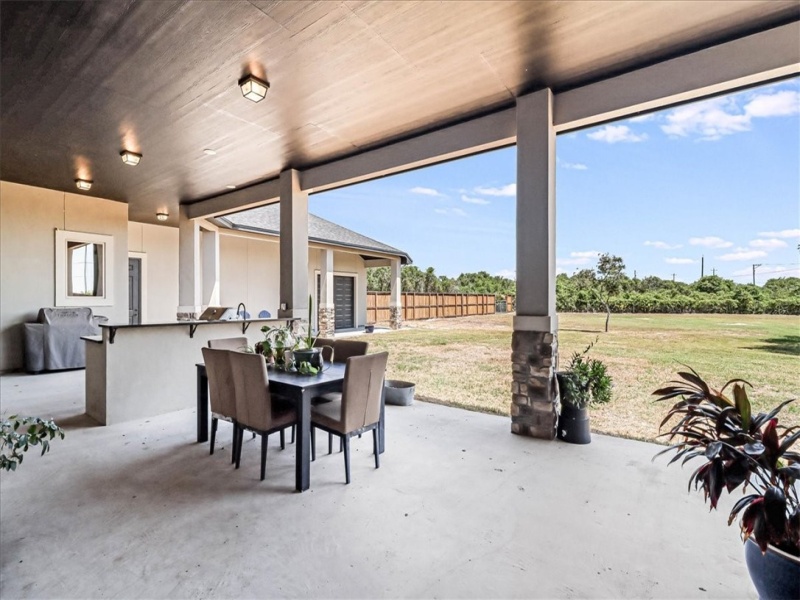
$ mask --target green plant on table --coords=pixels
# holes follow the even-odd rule
[[[787,400],[766,413],[753,414],[745,386],[753,387],[743,379],[732,379],[719,390],[712,389],[691,367],[689,372],[678,372],[679,380],[653,392],[658,401],[670,401],[678,398],[661,423],[661,428],[671,421],[676,420],[669,431],[661,435],[674,443],[656,455],[676,452],[669,464],[682,459],[682,464],[693,459],[700,459],[704,462],[689,477],[689,487],[701,488],[712,509],[716,508],[723,489],[732,492],[741,486],[743,492],[752,491],[736,502],[729,515],[729,526],[741,513],[740,528],[744,542],[752,536],[763,553],[772,545],[794,556],[800,556],[800,505],[796,483],[800,477],[800,455],[792,449],[800,434],[800,426],[786,427],[780,425],[777,416],[783,408],[795,400]],[[732,396],[726,395],[726,390],[731,386]]]
[[[588,357],[589,352],[597,340],[591,343],[581,352],[574,352],[566,368],[559,372],[559,380],[561,397],[563,401],[579,409],[585,408],[591,404],[604,403],[610,401],[613,382],[604,363],[598,359]]]
[[[285,355],[286,350],[292,350],[297,347],[298,343],[290,325],[283,326],[264,326],[260,329],[264,334],[264,339],[261,343],[261,353],[269,360],[274,354],[276,365],[284,367]]]
[[[21,417],[17,415],[12,415],[0,423],[0,468],[9,471],[15,471],[18,465],[23,462],[24,455],[31,447],[40,446],[42,456],[50,450],[50,441],[58,435],[62,440],[65,436],[64,431],[51,420],[46,420],[36,417]]]

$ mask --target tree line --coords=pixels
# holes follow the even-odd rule
[[[762,286],[742,284],[714,275],[703,277],[690,284],[651,276],[641,278],[628,278],[622,258],[603,253],[599,258],[596,266],[578,271],[572,275],[558,274],[556,281],[556,307],[559,312],[606,312],[608,318],[611,313],[703,313],[800,315],[800,277],[771,278]],[[433,267],[422,270],[415,266],[406,266],[401,269],[402,292],[494,294],[500,299],[516,293],[515,281],[506,277],[491,275],[487,272],[463,273],[457,277],[437,276]],[[388,267],[366,269],[368,291],[390,291],[390,271]]]

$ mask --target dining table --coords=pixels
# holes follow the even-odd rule
[[[297,423],[296,448],[295,487],[299,493],[310,488],[311,439],[310,425],[311,402],[313,398],[329,392],[341,392],[344,380],[346,365],[339,363],[325,364],[325,369],[316,374],[302,374],[293,370],[289,371],[275,368],[268,369],[269,392],[291,399],[295,406]],[[197,443],[208,442],[210,416],[208,390],[208,380],[205,365],[197,362]],[[379,452],[383,453],[385,449],[384,432],[385,394],[382,392],[379,427],[380,433]]]

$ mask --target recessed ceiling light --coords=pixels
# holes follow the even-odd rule
[[[215,155],[218,153],[213,149],[207,148],[202,151],[207,155]]]
[[[123,162],[128,165],[133,166],[138,165],[143,155],[133,152],[126,150],[119,152]]]
[[[169,216],[167,212],[159,212],[155,215],[159,221],[165,221],[167,220]]]
[[[229,189],[236,189],[236,185],[227,185],[226,188]]]
[[[264,99],[269,88],[269,84],[266,82],[250,74],[243,78],[238,82],[243,96],[252,101],[257,103]]]
[[[75,182],[78,189],[83,191],[87,191],[91,189],[93,182],[94,181],[80,179],[76,179]]]

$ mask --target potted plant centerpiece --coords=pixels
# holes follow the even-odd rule
[[[712,389],[692,368],[688,372],[678,372],[680,380],[653,392],[658,401],[676,401],[661,423],[661,428],[672,421],[671,429],[663,434],[673,444],[657,454],[676,453],[669,464],[682,459],[682,463],[695,459],[704,461],[689,477],[689,487],[702,488],[706,500],[715,508],[724,489],[731,493],[740,487],[745,495],[734,504],[728,520],[729,526],[738,516],[742,537],[745,543],[745,556],[751,578],[761,599],[784,598],[800,598],[800,502],[798,498],[797,482],[800,477],[800,454],[792,449],[800,435],[800,426],[786,427],[779,424],[777,416],[783,408],[794,400],[785,401],[766,413],[753,414],[746,387],[751,385],[742,379],[731,380],[720,390]],[[726,390],[732,386],[731,395],[726,395]]]
[[[570,443],[587,444],[591,442],[588,408],[592,404],[609,402],[611,396],[612,380],[603,361],[586,356],[596,342],[592,342],[581,352],[574,352],[565,370],[556,373],[561,403],[561,410],[558,422],[558,438]]]
[[[294,350],[298,343],[290,326],[264,326],[260,329],[264,334],[264,341],[256,343],[255,352],[264,355],[266,361],[268,365],[274,363],[277,368],[285,369],[287,365],[286,352]]]
[[[313,307],[312,298],[309,294],[308,315],[308,319],[306,327],[305,334],[300,337],[297,348],[293,350],[293,354],[296,366],[300,372],[311,374],[316,374],[323,366],[322,351],[322,347],[314,347],[316,338],[312,333],[312,315]]]

